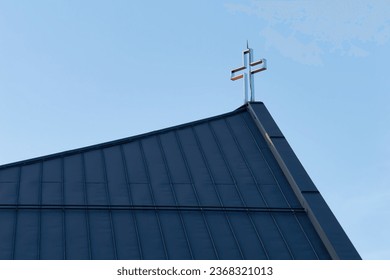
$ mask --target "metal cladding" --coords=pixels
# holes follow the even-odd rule
[[[21,162],[0,166],[0,259],[284,259],[360,259],[359,255],[290,149],[285,139],[262,103],[252,102],[230,113],[167,129],[129,138]]]

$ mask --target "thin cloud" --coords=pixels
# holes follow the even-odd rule
[[[243,4],[228,4],[227,6],[230,10],[256,16],[263,20],[263,27],[259,32],[265,39],[268,45],[277,49],[284,55],[308,64],[321,64],[321,54],[328,52],[340,53],[340,55],[363,56],[369,55],[369,51],[365,48],[365,44],[373,43],[378,45],[387,43],[390,38],[390,5],[388,0],[379,0],[375,1],[359,0],[330,1],[320,0],[315,1],[299,0],[276,0],[272,1],[264,0],[258,0]],[[296,48],[301,48],[307,52],[305,59]]]
[[[276,30],[268,27],[261,30],[261,36],[265,39],[267,47],[272,47],[276,49],[283,55],[287,57],[293,58],[295,60],[305,64],[310,64],[317,65],[322,64],[321,56],[322,50],[313,42],[305,43],[299,40],[295,37],[291,35],[285,36]]]

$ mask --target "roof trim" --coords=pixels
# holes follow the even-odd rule
[[[305,170],[284,136],[263,103],[247,103],[248,110],[262,134],[298,199],[307,212],[309,217],[330,255],[334,259],[362,259],[332,212]]]

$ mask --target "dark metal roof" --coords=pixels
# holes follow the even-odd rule
[[[0,166],[0,259],[359,259],[360,257],[291,149],[263,103],[252,102],[230,113],[142,135],[57,154]]]

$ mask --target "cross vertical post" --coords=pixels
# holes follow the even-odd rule
[[[231,80],[234,81],[239,79],[244,78],[244,99],[245,103],[254,101],[255,99],[254,81],[253,76],[256,73],[263,71],[267,69],[266,60],[264,58],[260,60],[253,62],[253,49],[249,48],[247,43],[247,48],[243,52],[243,66],[235,69],[231,70]],[[252,70],[252,67],[258,66],[259,64],[261,68],[256,68]]]

